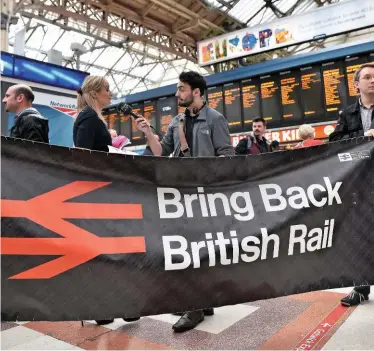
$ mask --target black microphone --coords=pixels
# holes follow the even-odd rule
[[[140,116],[135,114],[132,110],[131,106],[127,104],[124,102],[120,102],[116,107],[117,111],[123,113],[126,117],[126,115],[130,115],[136,119],[142,117]]]
[[[136,119],[143,117],[139,115],[137,115],[132,111],[132,107],[126,103],[124,102],[119,102],[121,103],[113,104],[109,105],[103,108],[102,111],[103,115],[108,115],[114,113],[120,112],[126,116],[130,115]],[[155,133],[159,135],[160,139],[162,139],[162,137],[151,124],[150,127]]]

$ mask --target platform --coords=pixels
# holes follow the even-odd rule
[[[75,350],[79,349],[94,350],[131,350],[135,349],[164,350],[173,349],[182,350],[276,350],[295,349],[319,350],[323,349],[334,350],[365,350],[374,349],[374,298],[356,307],[348,308],[340,306],[340,299],[352,288],[344,288],[289,296],[273,299],[217,308],[214,316],[208,317],[195,329],[181,334],[174,333],[171,327],[178,317],[170,315],[143,317],[138,322],[127,323],[117,318],[111,325],[99,326],[93,321],[85,321],[83,328],[80,322],[41,322],[1,323],[1,349],[6,350]]]

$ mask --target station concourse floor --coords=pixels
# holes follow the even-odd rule
[[[180,317],[169,315],[142,317],[138,322],[126,323],[121,318],[108,325],[99,326],[93,321],[85,321],[83,328],[80,322],[11,322],[1,323],[1,350],[10,350],[154,350],[294,350],[374,350],[374,287],[368,301],[358,306],[348,308],[340,305],[340,299],[352,290],[351,288],[333,289],[253,302],[245,304],[216,308],[214,316],[207,317],[196,329],[179,334],[173,332],[171,326]]]

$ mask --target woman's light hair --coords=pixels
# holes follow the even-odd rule
[[[106,80],[105,77],[97,76],[87,76],[84,80],[77,99],[77,115],[87,106],[91,107],[98,115],[101,120],[106,124],[106,122],[103,117],[100,109],[97,105],[96,99],[95,97],[95,93],[99,92],[105,85]]]
[[[301,139],[305,140],[311,137],[314,138],[314,135],[315,131],[313,127],[307,124],[304,124],[300,126],[298,132]]]

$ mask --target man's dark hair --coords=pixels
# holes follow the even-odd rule
[[[191,86],[192,90],[197,89],[201,90],[200,91],[200,96],[203,96],[207,88],[206,82],[203,76],[196,72],[192,71],[187,71],[189,72],[182,72],[179,77],[179,79],[181,82],[189,84]]]
[[[360,80],[360,76],[361,72],[364,68],[371,67],[369,68],[374,68],[374,64],[372,63],[368,63],[361,65],[354,74],[354,82],[358,82]]]
[[[262,122],[266,127],[266,122],[264,118],[260,117],[258,117],[252,120],[254,121],[251,123],[258,122]]]
[[[15,92],[15,96],[24,95],[24,96],[27,101],[32,103],[33,102],[35,97],[31,89],[29,89],[25,87],[19,87]]]

